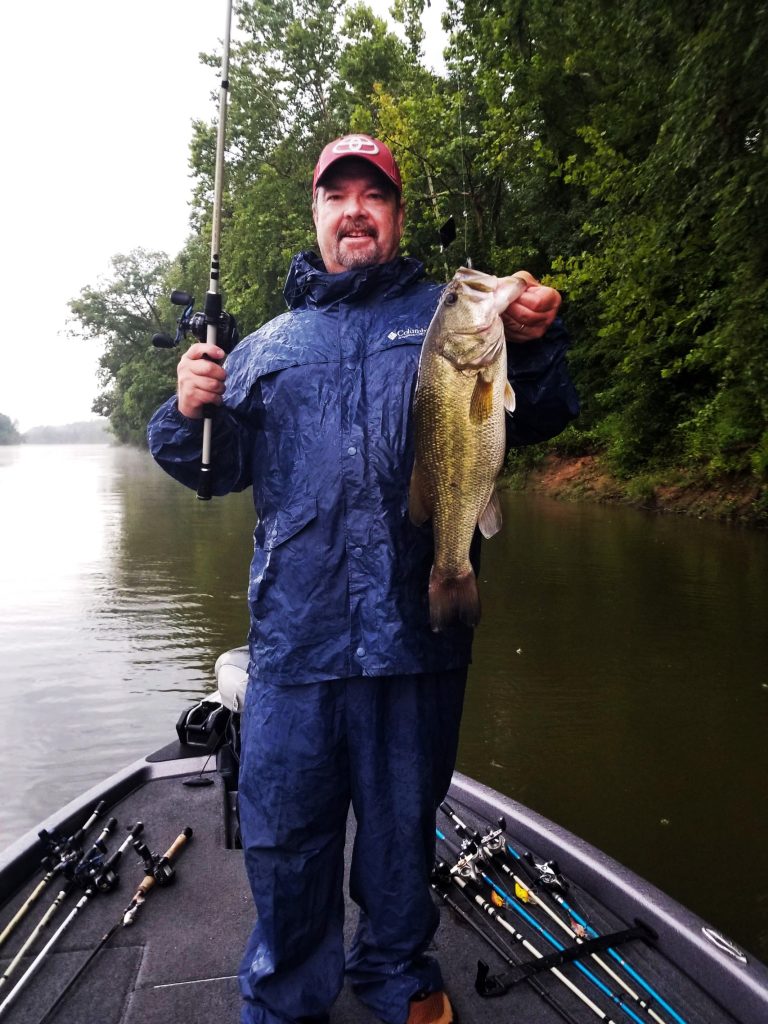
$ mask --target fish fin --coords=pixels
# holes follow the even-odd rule
[[[432,516],[432,508],[425,492],[423,477],[418,468],[418,464],[414,464],[410,482],[408,504],[409,518],[414,525],[419,526],[426,522]]]
[[[483,536],[488,539],[496,534],[501,529],[502,521],[502,515],[500,503],[497,491],[494,489],[490,499],[478,520],[478,526]]]
[[[429,583],[429,598],[430,624],[433,632],[439,632],[458,622],[473,629],[480,621],[480,603],[476,577],[472,568],[461,576],[448,577],[437,574],[433,565]]]
[[[509,414],[513,413],[516,407],[516,398],[515,393],[509,381],[507,381],[505,385],[504,400],[504,408]]]
[[[493,402],[493,387],[491,382],[487,382],[478,374],[473,392],[471,397],[469,415],[470,422],[475,425],[483,424],[491,415]]]

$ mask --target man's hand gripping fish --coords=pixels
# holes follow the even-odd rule
[[[430,623],[433,631],[439,631],[457,621],[474,628],[480,619],[480,604],[476,578],[468,556],[476,525],[487,539],[501,528],[501,510],[494,484],[505,457],[505,411],[514,411],[515,396],[508,381],[505,334],[500,315],[534,280],[526,273],[500,278],[461,267],[444,291],[425,338],[421,354],[414,403],[415,444],[416,452],[409,494],[409,516],[416,526],[433,519],[435,555],[429,582]]]

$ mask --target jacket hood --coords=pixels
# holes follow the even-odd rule
[[[290,309],[315,308],[331,305],[338,302],[365,298],[378,291],[384,297],[398,294],[424,275],[424,266],[420,261],[407,257],[399,257],[390,262],[333,274],[327,272],[321,258],[313,252],[307,251],[298,254],[293,258],[284,289],[284,297]]]

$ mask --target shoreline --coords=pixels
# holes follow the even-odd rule
[[[658,513],[684,515],[768,530],[768,486],[759,484],[753,477],[726,476],[707,478],[678,470],[644,474],[628,479],[618,479],[607,470],[597,455],[566,456],[548,453],[533,466],[511,466],[500,479],[501,488],[540,493],[562,500],[621,504]]]

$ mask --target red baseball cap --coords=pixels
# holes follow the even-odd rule
[[[350,134],[335,140],[325,146],[315,167],[313,179],[313,195],[321,178],[334,163],[345,158],[354,157],[365,160],[372,164],[390,180],[400,195],[402,191],[402,184],[398,166],[389,148],[381,141],[364,134]]]

